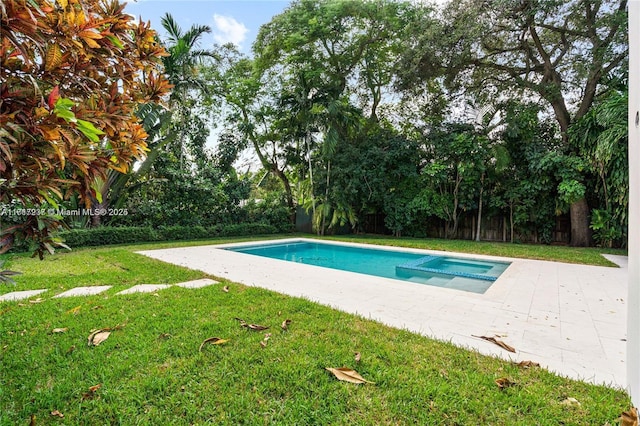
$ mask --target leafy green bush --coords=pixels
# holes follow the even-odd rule
[[[198,226],[181,226],[161,227],[157,229],[150,227],[105,227],[86,229],[77,229],[61,232],[60,236],[69,247],[96,246],[115,244],[121,244],[160,241],[188,240],[210,238],[222,236],[239,236],[277,233],[278,231],[274,226],[261,223],[243,223],[241,224],[206,227]]]
[[[208,232],[211,228],[207,229],[202,226],[171,226],[169,227],[161,227],[157,229],[158,237],[159,240],[184,240],[205,238],[215,236],[216,233]]]
[[[159,241],[159,234],[152,227],[99,227],[101,228],[81,229],[77,229],[61,232],[60,236],[69,247],[94,246],[152,241]]]
[[[242,236],[247,235],[270,234],[276,233],[279,231],[273,226],[268,224],[260,223],[242,223],[244,224],[225,225],[220,231],[219,236]]]

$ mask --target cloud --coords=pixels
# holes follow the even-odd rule
[[[232,43],[239,47],[241,47],[242,42],[246,39],[246,35],[249,30],[244,24],[237,21],[233,17],[214,14],[213,18],[214,20],[214,40],[220,44]]]

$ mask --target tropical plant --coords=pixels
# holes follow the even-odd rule
[[[147,148],[145,130],[134,113],[140,104],[160,102],[169,91],[170,85],[162,75],[161,58],[167,54],[157,42],[155,32],[144,22],[135,23],[119,1],[79,0],[65,0],[54,3],[44,0],[25,1],[7,0],[2,3],[0,27],[0,202],[15,207],[33,208],[38,214],[26,215],[21,223],[2,229],[0,236],[0,252],[6,252],[18,238],[36,241],[39,257],[59,243],[51,234],[61,223],[61,216],[49,215],[43,208],[56,208],[61,201],[75,194],[83,206],[89,210],[93,200],[102,198],[95,181],[105,178],[109,170],[127,171],[134,160],[144,158]]]
[[[434,32],[432,22],[425,23],[422,31],[414,33],[415,38],[408,42],[402,73],[405,85],[443,74],[452,89],[464,88],[467,92],[484,100],[517,96],[530,97],[544,103],[556,119],[566,151],[572,155],[579,155],[569,136],[570,127],[591,109],[597,94],[611,89],[611,83],[619,80],[624,74],[628,57],[626,0],[519,1],[501,0],[488,2],[480,0],[451,1],[444,12],[441,26]],[[571,245],[586,246],[589,242],[588,221],[589,207],[583,196],[574,200],[570,205],[572,221]]]

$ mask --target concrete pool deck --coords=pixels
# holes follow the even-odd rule
[[[221,249],[242,244],[230,244],[145,251],[139,253],[167,262],[203,271],[211,275],[250,286],[255,286],[306,299],[369,318],[394,327],[405,329],[504,359],[516,361],[531,360],[552,371],[564,376],[613,387],[626,388],[626,336],[627,258],[623,256],[605,256],[621,267],[614,268],[455,253],[459,257],[508,261],[513,262],[484,294],[480,294],[365,275],[255,256]],[[508,352],[494,344],[473,336],[495,336],[516,349],[516,353]],[[436,251],[387,247],[394,250],[431,254],[444,254]],[[277,242],[304,240],[297,238]],[[355,246],[362,244],[338,243]]]

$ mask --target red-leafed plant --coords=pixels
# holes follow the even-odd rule
[[[145,131],[134,114],[140,103],[160,103],[171,87],[162,74],[161,57],[167,53],[156,41],[156,34],[147,23],[133,21],[132,17],[124,13],[124,5],[115,0],[5,0],[0,5],[0,208],[21,215],[19,220],[0,229],[0,253],[6,252],[18,237],[37,242],[40,257],[59,243],[51,233],[61,225],[61,217],[47,213],[57,208],[58,203],[75,195],[88,210],[92,201],[101,197],[95,183],[104,177],[108,168],[126,172],[135,160],[144,157],[147,148]]]

